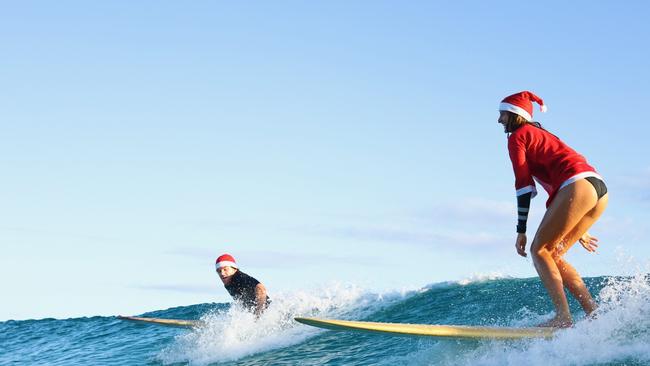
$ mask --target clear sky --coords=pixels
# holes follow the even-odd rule
[[[323,1],[233,2],[203,1],[22,1],[3,3],[0,19],[0,275],[1,285],[0,320],[53,317],[129,314],[176,306],[230,300],[214,272],[214,258],[225,251],[234,255],[243,270],[264,282],[271,296],[339,281],[377,290],[420,287],[431,283],[493,273],[521,277],[536,276],[531,262],[516,255],[514,247],[516,217],[514,179],[496,106],[504,96],[529,89],[544,99],[550,111],[535,118],[581,153],[603,174],[611,193],[609,208],[591,232],[602,240],[598,255],[576,246],[568,257],[585,276],[624,274],[646,267],[649,259],[650,160],[649,127],[650,84],[648,3],[644,1],[604,2]],[[544,210],[545,192],[533,200],[529,241]]]

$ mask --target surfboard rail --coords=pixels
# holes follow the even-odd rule
[[[200,325],[202,321],[194,320],[166,319],[162,318],[139,317],[131,316],[126,316],[118,315],[117,318],[123,320],[145,323],[155,324],[160,325],[182,327],[194,327]]]
[[[439,325],[396,323],[370,322],[366,321],[356,321],[302,317],[296,317],[295,320],[303,324],[326,329],[342,331],[359,331],[374,332],[403,335],[455,338],[511,339],[534,338],[552,338],[556,329],[547,327],[527,327],[523,328],[511,327],[476,326],[450,325]]]

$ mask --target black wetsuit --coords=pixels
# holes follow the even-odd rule
[[[233,298],[234,300],[250,310],[254,310],[257,306],[256,293],[256,287],[260,282],[254,278],[239,270],[238,269],[232,277],[230,284],[225,286],[226,289]],[[271,302],[267,295],[265,306],[266,306]]]

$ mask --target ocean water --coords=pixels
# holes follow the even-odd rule
[[[333,285],[317,290],[277,294],[267,312],[257,322],[252,315],[228,304],[202,304],[154,311],[139,315],[180,319],[203,319],[206,325],[193,329],[177,328],[129,322],[110,317],[8,321],[0,323],[0,365],[352,365],[650,365],[650,275],[641,274],[631,277],[598,277],[585,279],[600,305],[596,319],[587,320],[575,300],[570,303],[577,323],[573,328],[563,330],[552,340],[535,339],[514,341],[463,340],[398,336],[353,332],[338,332],[318,329],[295,323],[293,316],[312,316],[375,321],[415,323],[514,326],[530,326],[552,317],[552,307],[538,278],[501,278],[497,276],[479,277],[463,281],[434,284],[418,290],[376,293],[351,285]]]

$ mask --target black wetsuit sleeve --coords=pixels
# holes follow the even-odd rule
[[[517,197],[518,222],[516,227],[517,233],[526,233],[526,227],[530,205],[532,195],[532,191],[518,196]]]

